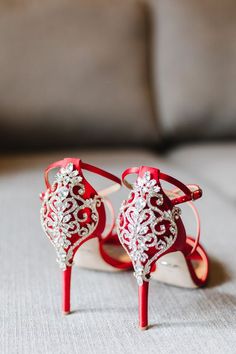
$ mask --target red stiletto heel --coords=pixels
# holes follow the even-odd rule
[[[197,199],[202,196],[202,192],[198,185],[185,185],[174,178],[161,172],[155,168],[142,166],[128,169],[122,174],[122,181],[131,191],[127,199],[122,204],[118,218],[118,235],[121,243],[129,255],[132,261],[135,275],[139,288],[139,327],[145,330],[148,326],[148,284],[150,276],[154,270],[157,275],[162,260],[164,260],[163,265],[178,268],[180,264],[186,268],[193,284],[200,287],[206,283],[208,272],[208,259],[206,253],[199,244],[200,224],[198,224],[198,234],[195,241],[191,238],[186,236],[186,232],[182,221],[180,217],[181,210],[175,205]],[[171,192],[165,192],[161,186],[160,179],[175,185],[178,188]],[[134,185],[129,184],[125,179],[128,174],[137,174],[138,177]],[[192,261],[197,258],[201,265],[200,270],[194,267]],[[168,258],[170,254],[174,254],[173,263],[172,264]],[[177,285],[184,286],[184,280],[176,281]],[[198,221],[198,214],[194,207],[194,211]],[[162,272],[168,279],[168,273]],[[183,275],[180,270],[178,277]],[[173,279],[169,283],[174,283]],[[161,280],[166,281],[165,277]]]
[[[145,280],[141,286],[140,285],[138,290],[139,298],[139,328],[142,330],[146,330],[148,327],[148,296],[149,282],[146,281]]]
[[[63,279],[62,280],[62,287],[63,285],[62,294],[62,308],[63,314],[67,315],[68,314],[70,313],[70,299],[71,281],[71,275],[72,267],[67,267],[65,271],[62,274]]]
[[[77,251],[84,243],[93,238],[98,238],[102,257],[115,268],[122,269],[127,269],[131,267],[131,262],[120,261],[108,255],[103,247],[104,242],[110,235],[114,233],[114,220],[107,236],[102,235],[106,225],[106,214],[104,204],[105,201],[112,211],[110,202],[105,200],[104,196],[119,189],[121,184],[120,179],[113,175],[94,166],[84,163],[79,159],[71,158],[67,158],[52,164],[45,170],[45,183],[47,188],[46,192],[41,194],[42,205],[41,210],[41,221],[43,229],[56,250],[57,256],[57,261],[60,267],[63,271],[62,288],[63,299],[62,300],[62,312],[67,315],[70,311],[71,270],[74,257]],[[101,176],[110,180],[116,184],[104,190],[97,192],[88,182],[83,175],[82,171],[83,169]],[[48,179],[48,175],[51,170],[56,168],[60,169],[51,185]]]

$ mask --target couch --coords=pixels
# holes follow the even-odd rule
[[[208,0],[201,4],[196,0],[109,1],[37,0],[8,1],[0,0],[0,35],[2,48],[0,58],[0,109],[1,163],[0,167],[1,229],[1,289],[0,293],[1,315],[0,350],[3,354],[22,353],[161,353],[165,354],[180,353],[235,353],[236,341],[236,205],[235,179],[236,131],[234,88],[236,84],[234,64],[236,52],[235,36],[236,26],[234,0],[218,1]],[[66,156],[75,156],[119,175],[128,166],[143,165],[156,166],[186,183],[198,183],[203,189],[205,197],[196,202],[202,221],[202,242],[210,256],[210,274],[207,286],[202,289],[192,290],[174,287],[152,281],[150,288],[150,330],[141,333],[137,327],[137,284],[131,272],[106,273],[74,268],[72,286],[72,306],[74,310],[68,317],[61,316],[61,275],[55,260],[55,253],[43,233],[39,220],[39,193],[44,189],[43,170],[51,162]],[[111,197],[116,213],[128,190],[123,189]],[[192,216],[183,207],[185,222],[190,233],[195,233]],[[98,188],[102,182],[91,175],[88,179]]]

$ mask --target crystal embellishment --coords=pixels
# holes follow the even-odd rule
[[[130,256],[134,267],[134,274],[139,285],[142,285],[144,280],[148,281],[149,276],[152,264],[167,250],[174,244],[178,233],[176,221],[179,217],[180,213],[180,209],[174,206],[172,210],[166,210],[164,206],[163,193],[157,181],[151,178],[150,172],[146,171],[143,177],[138,177],[129,195],[128,200],[123,202],[118,219],[118,234],[120,241]],[[151,256],[149,255],[152,249]]]
[[[44,231],[52,243],[56,250],[57,256],[57,261],[61,269],[65,270],[67,266],[72,266],[73,252],[85,238],[92,234],[98,224],[98,212],[97,208],[101,205],[101,198],[96,195],[87,199],[83,198],[85,187],[82,181],[82,176],[79,175],[79,171],[75,169],[73,164],[69,163],[66,167],[60,169],[60,171],[56,174],[54,183],[52,185],[45,193],[40,213],[41,217],[41,223]],[[71,240],[73,237],[73,243]]]

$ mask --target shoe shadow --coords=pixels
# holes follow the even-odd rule
[[[209,279],[207,283],[206,288],[213,288],[220,285],[225,283],[232,279],[231,278],[228,273],[225,265],[224,265],[217,259],[213,257],[210,257],[209,266]]]
[[[234,320],[230,319],[232,314],[236,309],[236,295],[220,292],[216,288],[224,283],[229,282],[232,278],[227,270],[226,265],[221,262],[216,258],[210,256],[209,274],[209,278],[206,286],[202,289],[196,289],[195,292],[201,291],[203,296],[201,299],[193,300],[194,303],[190,302],[184,310],[186,317],[179,321],[175,318],[169,319],[165,322],[153,324],[149,325],[149,329],[171,328],[176,327],[174,328],[189,326],[199,328],[199,326],[207,328],[216,324],[224,329],[228,322],[231,327]],[[197,310],[198,312],[199,318],[210,318],[208,319],[194,321],[190,319],[194,316]],[[216,308],[220,308],[222,310],[216,312]],[[236,329],[236,322],[234,326]],[[202,316],[200,315],[202,310]],[[179,288],[180,292],[181,288]]]

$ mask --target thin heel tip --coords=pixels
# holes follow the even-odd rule
[[[139,329],[142,331],[144,331],[148,329],[148,325],[143,327],[139,326]]]
[[[64,316],[65,314],[65,316],[70,314],[70,311],[63,311],[64,312],[62,312]]]

